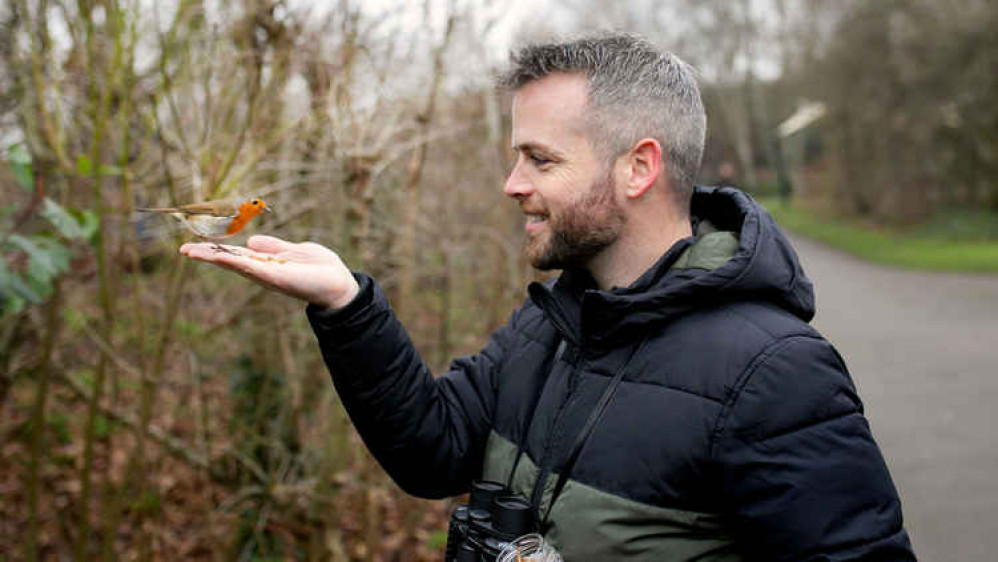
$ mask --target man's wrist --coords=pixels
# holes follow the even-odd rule
[[[337,299],[318,299],[314,301],[309,300],[306,309],[307,313],[315,328],[316,322],[328,328],[345,322],[349,322],[358,314],[369,308],[375,297],[374,283],[372,279],[360,273],[354,273],[355,280],[358,284],[359,290],[349,302],[345,302],[350,292],[346,292],[340,296],[345,304],[337,308],[330,306],[338,303]]]
[[[360,291],[360,287],[356,280],[351,275],[350,284],[347,290],[337,295],[329,295],[324,298],[309,301],[309,303],[318,307],[333,310],[339,310],[349,305],[356,298]]]

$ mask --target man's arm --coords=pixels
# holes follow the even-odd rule
[[[493,377],[510,329],[500,329],[480,354],[454,362],[450,373],[434,380],[375,282],[364,275],[354,276],[334,252],[315,243],[296,244],[263,235],[249,238],[246,248],[232,247],[222,250],[210,244],[187,244],[180,249],[183,255],[230,269],[263,286],[309,303],[307,312],[340,397],[367,446],[389,474],[406,492],[425,497],[442,497],[465,492],[471,479],[481,469],[481,459],[491,423],[494,403]]]
[[[860,400],[840,358],[828,342],[817,337],[800,336],[778,341],[763,352],[741,377],[717,431],[713,455],[722,480],[721,502],[732,517],[737,538],[750,560],[814,560],[831,561],[862,560],[906,561],[915,559],[903,525],[900,501],[883,458],[873,439]]]
[[[258,235],[249,237],[246,248],[205,243],[185,244],[179,249],[180,253],[190,258],[209,263],[231,270],[269,289],[315,305],[331,308],[341,308],[353,300],[359,290],[359,286],[351,273],[336,253],[318,244],[309,242],[291,243],[275,237]]]
[[[310,305],[308,314],[339,395],[357,429],[374,456],[401,488],[417,496],[435,498],[455,495],[467,491],[470,482],[480,470],[486,441],[492,422],[495,401],[494,375],[503,355],[509,327],[499,329],[479,354],[454,361],[449,372],[435,380],[419,356],[378,285],[370,278],[359,274],[360,294],[345,309],[332,311]]]

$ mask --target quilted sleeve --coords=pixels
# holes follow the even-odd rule
[[[467,491],[470,481],[480,468],[495,405],[494,374],[504,352],[504,342],[510,327],[500,329],[478,355],[454,361],[448,373],[434,378],[412,344],[405,330],[392,311],[384,294],[371,278],[357,273],[362,292],[345,309],[325,310],[310,306],[307,314],[338,393],[353,423],[373,455],[401,488],[414,495],[430,498],[448,497]]]

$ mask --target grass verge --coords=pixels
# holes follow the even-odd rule
[[[782,205],[775,199],[762,199],[761,203],[770,213],[780,226],[788,231],[814,239],[851,254],[873,262],[912,269],[941,271],[998,274],[998,240],[955,240],[940,233],[909,235],[888,231],[874,230],[857,222],[819,217],[802,209]]]

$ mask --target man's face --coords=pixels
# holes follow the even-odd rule
[[[617,241],[625,221],[625,216],[617,201],[613,166],[596,157],[584,128],[584,112],[586,101],[586,81],[582,75],[555,74],[527,84],[516,92],[513,102],[512,145],[517,154],[515,166],[504,187],[504,193],[518,200],[526,216],[526,253],[533,266],[539,269],[556,269],[584,266],[594,257]]]

